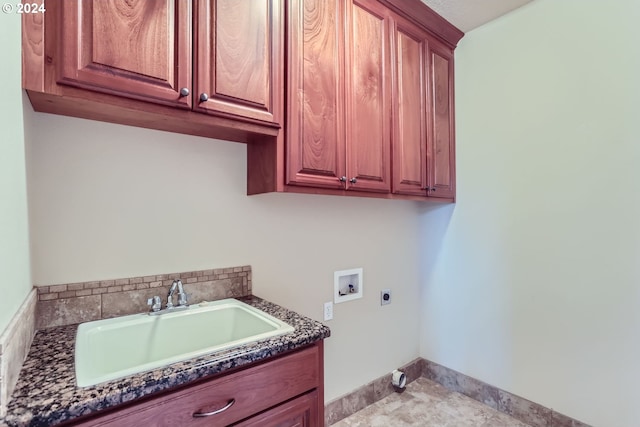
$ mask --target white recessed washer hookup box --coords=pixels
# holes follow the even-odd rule
[[[338,271],[334,272],[334,303],[339,303],[355,299],[362,298],[363,290],[363,269],[360,268]]]

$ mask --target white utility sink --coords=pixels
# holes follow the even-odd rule
[[[138,314],[84,323],[78,326],[75,348],[75,370],[78,387],[84,387],[150,370],[192,358],[294,331],[291,326],[251,306],[234,299],[226,299],[213,302],[191,305],[188,309],[156,315]]]

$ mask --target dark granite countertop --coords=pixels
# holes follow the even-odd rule
[[[63,326],[38,331],[35,337],[8,406],[8,410],[4,420],[9,426],[48,426],[102,410],[187,383],[237,367],[266,359],[313,343],[330,336],[329,328],[318,322],[254,296],[238,299],[284,321],[295,328],[294,332],[269,339],[177,363],[162,368],[84,388],[76,387],[74,364],[74,350],[77,325]]]

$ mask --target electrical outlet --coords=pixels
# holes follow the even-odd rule
[[[389,289],[383,289],[381,292],[381,305],[386,305],[391,303],[391,290]]]
[[[332,320],[333,318],[333,302],[327,302],[325,303],[324,304],[324,319],[325,321]]]

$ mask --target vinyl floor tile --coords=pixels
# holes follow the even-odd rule
[[[424,378],[420,378],[407,386],[406,390],[402,394],[395,393],[332,425],[332,427],[530,427],[530,426],[477,401],[458,393],[449,391],[439,384]]]

